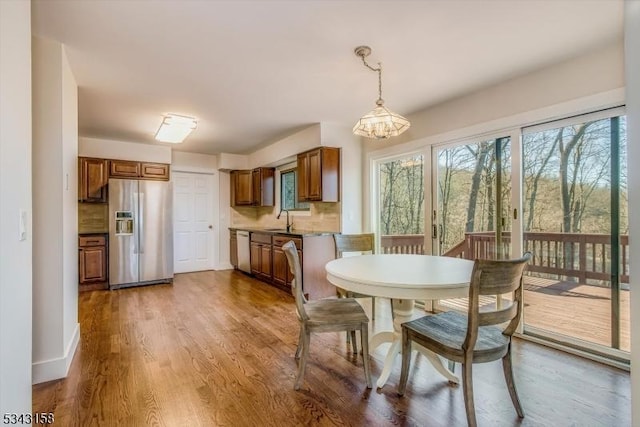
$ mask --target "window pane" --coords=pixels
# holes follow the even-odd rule
[[[308,202],[300,203],[297,200],[297,170],[295,169],[285,171],[281,172],[281,209],[292,210],[309,210],[310,206]]]
[[[424,253],[424,160],[422,155],[414,155],[379,164],[379,191],[380,211],[378,215],[379,227],[378,231],[381,236],[381,249],[383,253]]]

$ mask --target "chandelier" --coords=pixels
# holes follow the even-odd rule
[[[367,63],[365,58],[371,54],[371,48],[367,46],[357,46],[354,51],[357,56],[361,58],[364,65],[371,70],[378,73],[378,88],[379,96],[376,102],[376,108],[367,113],[357,121],[353,128],[353,133],[357,135],[377,139],[387,139],[391,137],[399,135],[405,131],[410,127],[410,122],[402,116],[393,112],[384,106],[384,101],[382,98],[382,78],[381,80],[382,69],[381,62],[376,69]]]

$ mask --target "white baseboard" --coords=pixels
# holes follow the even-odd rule
[[[214,270],[227,270],[234,269],[233,265],[229,263],[220,263],[222,264],[218,264]]]
[[[32,363],[32,384],[37,384],[57,379],[65,378],[67,375],[78,345],[80,337],[80,325],[77,323],[71,339],[67,346],[65,353],[63,357]]]

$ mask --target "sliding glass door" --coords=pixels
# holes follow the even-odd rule
[[[466,144],[434,148],[434,170],[437,174],[433,181],[436,200],[434,204],[432,236],[435,253],[446,256],[461,257],[469,259],[480,258],[498,259],[510,256],[510,215],[511,208],[510,137],[501,137]]]
[[[534,254],[526,282],[524,321],[525,332],[550,338],[577,346],[608,347],[629,351],[629,296],[627,192],[626,169],[626,125],[624,117],[605,112],[524,129],[522,138],[524,203],[523,210],[524,248]]]
[[[437,173],[433,180],[434,209],[432,213],[433,224],[431,233],[434,253],[445,256],[473,259],[479,258],[498,259],[509,258],[511,252],[510,239],[511,163],[510,137],[498,137],[475,142],[433,148],[434,171]],[[434,308],[438,310],[467,310],[467,298],[438,301]],[[501,303],[496,297],[482,296],[480,302],[483,307]]]
[[[584,350],[626,363],[630,349],[627,187],[627,161],[626,122],[622,109],[613,109],[534,126],[511,129],[495,136],[461,142],[432,146],[430,153],[408,154],[376,162],[375,219],[383,253],[431,253],[450,257],[504,259],[529,251],[534,255],[525,276],[524,308],[522,332],[526,335]],[[466,302],[449,300],[438,303],[442,309],[455,308],[464,309]],[[425,178],[425,158],[432,169]],[[482,303],[497,304],[501,302],[488,298]],[[431,194],[424,195],[425,185],[431,188]],[[430,241],[431,247],[421,246]]]

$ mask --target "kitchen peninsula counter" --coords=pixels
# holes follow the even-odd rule
[[[243,227],[229,227],[229,230],[239,230],[246,231],[254,233],[265,233],[275,235],[275,234],[282,235],[289,235],[293,237],[318,236],[340,234],[339,232],[333,231],[325,231],[298,229],[294,229],[290,231],[286,231],[286,229],[267,228],[251,227]]]
[[[287,241],[293,241],[298,251],[302,269],[302,288],[308,299],[318,299],[335,295],[336,291],[334,286],[327,281],[324,267],[328,261],[335,259],[335,246],[333,236],[337,232],[318,230],[310,230],[296,229],[289,231],[274,228],[240,227],[229,227],[231,234],[231,252],[236,251],[238,255],[235,259],[235,269],[240,263],[240,269],[269,284],[290,293],[290,285],[293,277],[288,266],[287,260],[282,247]],[[237,263],[239,258],[248,252],[250,269],[243,267],[244,262]],[[237,232],[247,232],[251,236],[242,240],[236,237]]]

